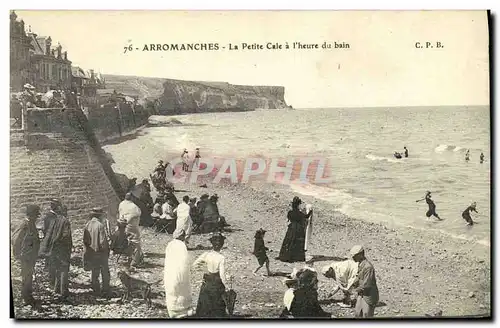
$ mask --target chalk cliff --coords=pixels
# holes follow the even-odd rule
[[[284,98],[285,90],[282,86],[256,86],[234,85],[224,82],[213,82],[191,81],[130,76],[104,75],[107,87],[129,95],[155,102],[155,109],[160,114],[175,114],[205,112],[236,111],[249,111],[257,109],[276,109],[289,108]]]
[[[254,86],[232,85],[228,83],[218,82],[197,82],[174,80],[166,80],[164,84],[164,92],[160,99],[160,112],[177,114],[184,113],[226,111],[247,111],[254,110],[258,108],[265,109],[278,109],[287,107],[284,97],[285,90],[284,87],[274,86]]]

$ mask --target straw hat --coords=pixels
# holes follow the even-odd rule
[[[361,253],[365,251],[364,250],[363,246],[359,245],[356,245],[352,247],[349,253],[350,253],[350,256],[353,257],[356,255]]]

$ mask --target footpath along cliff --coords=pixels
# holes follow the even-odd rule
[[[257,86],[235,85],[224,82],[206,82],[130,76],[110,75],[105,75],[107,87],[132,96],[137,96],[142,99],[155,103],[155,110],[162,115],[192,113],[238,111],[251,111],[257,109],[282,109],[289,108],[284,98],[285,88],[281,86]]]

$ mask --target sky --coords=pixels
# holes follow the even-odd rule
[[[60,42],[72,62],[86,69],[93,68],[102,73],[204,81],[219,81],[247,85],[284,85],[286,102],[297,108],[328,107],[416,106],[463,105],[489,105],[489,67],[487,15],[485,11],[314,11],[235,12],[137,11],[15,11],[37,35],[51,36],[55,43]],[[320,45],[324,42],[349,43],[350,49],[268,50],[228,50],[228,43],[240,45],[244,42],[264,44],[268,42],[283,44],[297,42]],[[219,51],[141,51],[145,44],[198,43],[217,43],[227,48]],[[434,44],[440,41],[444,48],[418,49],[415,45],[417,41],[425,45],[426,40]],[[141,49],[124,54],[124,47],[130,44]]]

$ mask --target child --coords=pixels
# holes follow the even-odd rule
[[[266,253],[268,249],[265,245],[263,237],[264,237],[266,231],[261,228],[255,233],[255,241],[253,254],[255,255],[258,261],[259,267],[256,268],[253,272],[255,276],[256,274],[261,267],[265,264],[266,264],[267,274],[267,276],[271,276],[271,273],[269,267],[269,259]]]

